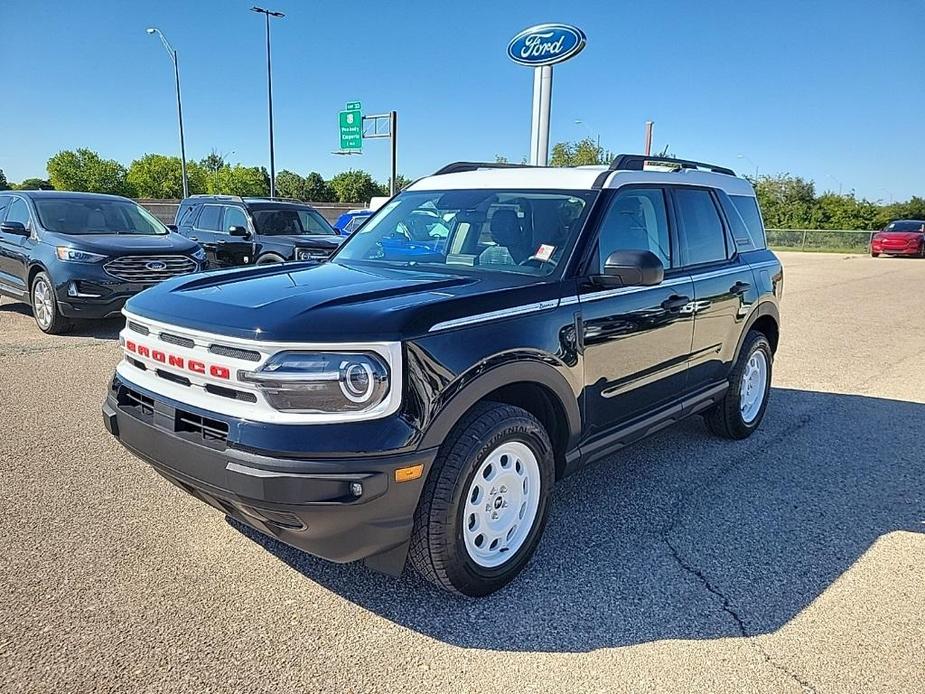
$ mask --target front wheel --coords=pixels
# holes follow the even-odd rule
[[[747,334],[738,359],[730,376],[730,384],[722,400],[705,414],[705,420],[709,429],[714,433],[725,438],[736,439],[743,439],[749,436],[758,428],[767,408],[771,380],[773,356],[771,346],[764,334],[753,330]]]
[[[871,255],[871,256],[875,258],[879,257],[880,253],[874,252],[872,250]]]
[[[554,482],[554,464],[552,447],[547,433],[539,421],[528,412],[518,407],[496,403],[481,403],[463,418],[442,446],[427,481],[416,513],[410,551],[410,562],[421,575],[446,590],[470,596],[483,596],[498,590],[516,577],[531,557],[539,541],[547,516],[549,495]]]
[[[35,322],[42,331],[48,334],[61,334],[65,332],[71,327],[70,323],[60,312],[50,277],[44,272],[39,272],[34,278],[31,289],[31,303]]]

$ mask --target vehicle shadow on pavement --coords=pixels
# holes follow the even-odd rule
[[[80,337],[84,338],[89,337],[104,340],[116,340],[125,323],[124,319],[119,317],[102,320],[75,320],[70,330],[66,333],[54,336],[57,338]],[[28,318],[30,322],[34,320],[31,307],[25,303],[4,299],[0,304],[0,313],[18,314]],[[38,332],[39,328],[33,323],[32,327]]]
[[[925,459],[921,452],[925,405],[862,396],[775,389],[763,427],[749,440],[731,443],[710,436],[696,417],[566,479],[556,488],[544,539],[526,571],[503,591],[479,600],[452,596],[430,585],[407,567],[400,579],[375,574],[361,565],[335,565],[304,554],[230,520],[233,526],[313,581],[390,621],[456,646],[509,651],[579,652],[667,639],[699,639],[764,634],[778,629],[796,616],[847,570],[881,536],[896,530],[924,531]]]

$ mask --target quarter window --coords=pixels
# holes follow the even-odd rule
[[[7,213],[6,221],[15,222],[20,222],[28,229],[30,225],[30,216],[27,203],[21,198],[13,198]]]
[[[682,265],[694,265],[725,260],[727,255],[725,232],[717,209],[709,190],[678,188],[674,193],[679,220],[679,235]]]
[[[204,205],[198,219],[197,228],[209,231],[221,231],[222,207],[215,205]]]
[[[731,201],[740,215],[746,227],[752,246],[757,249],[763,249],[767,247],[766,241],[766,237],[760,212],[758,207],[756,198],[749,196],[743,196],[735,195],[730,197]]]
[[[599,272],[603,272],[603,265],[609,255],[615,251],[624,250],[648,250],[655,254],[666,268],[670,267],[670,244],[664,190],[657,188],[641,188],[639,189],[622,189],[613,200],[601,224],[598,239],[598,264]]]

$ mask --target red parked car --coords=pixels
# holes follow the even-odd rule
[[[875,233],[871,240],[871,256],[876,257],[881,254],[913,256],[925,258],[925,221],[917,220],[897,220],[888,224],[884,230]]]

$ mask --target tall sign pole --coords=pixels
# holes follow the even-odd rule
[[[574,26],[563,24],[543,24],[527,28],[513,38],[508,47],[508,56],[516,63],[534,68],[533,104],[531,126],[531,145],[530,164],[542,166],[548,165],[550,117],[552,90],[553,65],[565,61],[581,52],[586,43],[586,36],[581,30]]]
[[[282,13],[255,6],[250,9],[255,12],[264,14],[266,22],[266,51],[267,73],[268,99],[269,143],[270,185],[270,198],[275,197],[275,158],[273,112],[272,89],[271,53],[270,36],[270,17],[281,18],[286,16]]]

